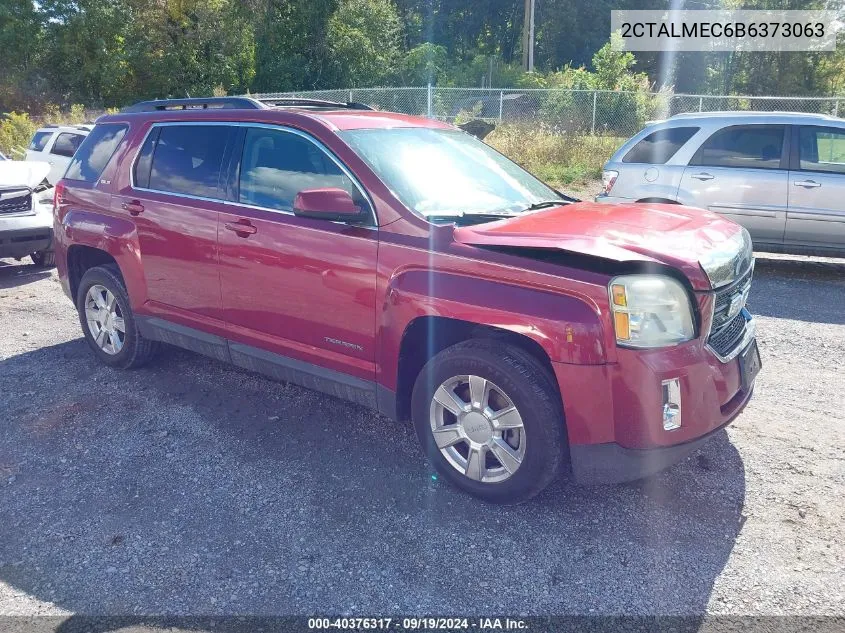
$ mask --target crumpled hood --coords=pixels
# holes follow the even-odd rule
[[[583,202],[548,209],[481,225],[455,228],[454,239],[461,243],[480,246],[499,246],[555,249],[622,262],[628,261],[659,262],[681,270],[696,290],[710,290],[711,284],[699,261],[728,241],[735,240],[742,227],[707,210],[677,205],[651,203],[621,204],[617,205]]]
[[[6,161],[0,161],[0,187],[9,187],[24,186],[33,188],[40,184],[47,176],[50,170],[50,166],[47,162],[29,161],[16,161],[8,160]]]

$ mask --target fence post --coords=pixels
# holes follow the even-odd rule
[[[503,123],[502,122],[503,106],[503,91],[500,91],[499,110],[498,116],[499,124]]]
[[[592,114],[591,135],[595,135],[596,116],[597,96],[597,91],[594,91],[593,95]]]
[[[699,99],[699,112],[702,112],[703,110],[703,97],[700,96]]]
[[[834,116],[837,117],[838,117],[838,107],[839,101],[837,100],[835,101],[834,110]]]
[[[349,98],[348,100],[351,104],[354,100],[353,99],[353,91],[351,88],[349,91]]]
[[[428,82],[427,89],[427,116],[432,119],[432,84]]]

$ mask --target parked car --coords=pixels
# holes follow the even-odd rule
[[[595,200],[610,203],[639,201],[676,203],[708,209],[737,222],[748,229],[756,248],[766,251],[821,255],[845,255],[845,120],[823,115],[796,113],[731,112],[681,114],[648,126],[623,145],[604,166],[604,191]]]
[[[86,340],[99,360],[112,367],[135,368],[151,358],[162,341],[377,409],[393,419],[412,419],[424,451],[439,472],[463,489],[493,502],[518,502],[537,494],[564,468],[583,481],[620,481],[646,476],[675,463],[731,421],[749,401],[760,364],[753,319],[745,307],[754,263],[747,231],[713,213],[662,204],[609,206],[562,201],[555,191],[477,139],[443,122],[328,102],[282,99],[271,106],[244,98],[146,102],[99,119],[56,188],[55,218],[57,265],[64,290],[75,303]]]
[[[3,159],[0,163],[0,258],[11,258],[20,259],[29,255],[37,266],[54,266],[54,253],[52,249],[52,189],[43,183],[50,166],[44,164]]]
[[[33,136],[27,149],[25,155],[27,161],[38,161],[47,163],[50,167],[46,180],[53,186],[62,176],[74,153],[84,139],[90,132],[94,125],[48,125],[37,130]]]

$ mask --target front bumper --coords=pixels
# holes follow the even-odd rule
[[[53,238],[52,215],[50,211],[39,207],[34,213],[15,215],[0,215],[0,257],[7,257],[20,258],[39,251],[47,250],[51,247]]]
[[[595,484],[603,484],[618,483],[645,478],[673,466],[698,449],[729,424],[744,408],[753,393],[753,388],[746,393],[741,393],[735,405],[735,409],[728,420],[721,426],[698,438],[675,445],[644,449],[632,449],[623,447],[616,443],[608,443],[570,446],[570,462],[573,474],[580,483]]]
[[[678,462],[729,423],[740,413],[751,397],[753,384],[743,391],[741,383],[740,355],[722,363],[701,339],[672,348],[657,350],[618,349],[618,362],[604,365],[582,366],[553,363],[563,400],[569,443],[571,469],[576,480],[585,483],[607,483],[634,480],[656,473]],[[681,403],[681,427],[669,430],[664,428],[663,411],[663,381],[679,380]]]

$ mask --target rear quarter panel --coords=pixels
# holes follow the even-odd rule
[[[111,210],[113,183],[120,171],[122,162],[137,149],[139,128],[130,121],[118,121],[130,125],[129,131],[96,182],[92,183],[70,180],[62,180],[63,192],[54,209],[54,240],[58,272],[67,293],[69,293],[67,260],[68,250],[73,245],[87,246],[105,251],[114,258],[121,270],[133,309],[137,309],[144,303],[147,293],[141,266],[138,237],[135,223],[126,218],[118,216]]]

